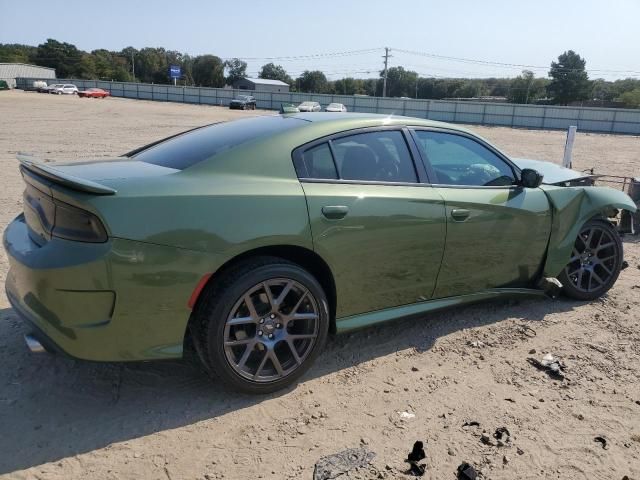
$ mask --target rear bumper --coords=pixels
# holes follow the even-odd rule
[[[54,239],[40,247],[29,238],[23,215],[11,222],[5,231],[3,242],[8,255],[10,267],[5,286],[7,297],[18,315],[29,324],[37,339],[49,350],[59,350],[75,358],[98,361],[148,360],[180,357],[190,312],[187,303],[193,290],[213,259],[205,254],[121,239],[112,239],[102,244],[93,244]]]

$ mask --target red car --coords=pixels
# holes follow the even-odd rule
[[[82,98],[82,97],[91,98],[104,98],[110,96],[110,92],[99,88],[91,88],[82,91],[78,91],[78,96]]]

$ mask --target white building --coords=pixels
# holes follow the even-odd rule
[[[0,63],[0,80],[6,81],[10,88],[16,88],[16,78],[50,79],[55,79],[56,77],[55,69],[33,65],[18,63]]]

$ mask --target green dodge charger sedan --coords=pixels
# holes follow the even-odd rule
[[[623,265],[622,243],[611,219],[622,209],[634,212],[637,206],[623,192],[589,185],[579,173],[546,163],[511,159],[483,139],[457,126],[420,119],[366,114],[298,113],[258,117],[200,127],[113,158],[49,165],[28,156],[19,156],[24,183],[24,212],[7,227],[3,242],[11,263],[5,290],[14,309],[31,326],[27,341],[32,349],[58,350],[76,358],[98,361],[152,360],[182,357],[186,345],[193,345],[206,368],[235,389],[257,393],[274,391],[297,380],[318,356],[330,332],[342,332],[389,320],[501,296],[535,295],[560,289],[569,297],[586,300],[601,296],[614,284]]]

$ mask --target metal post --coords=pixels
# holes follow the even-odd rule
[[[383,84],[383,88],[382,97],[386,97],[387,85],[388,64],[388,60],[390,56],[389,53],[389,48],[385,47],[384,63]]]
[[[562,165],[566,168],[572,168],[572,150],[575,138],[577,127],[575,126],[569,126],[568,130],[567,135],[565,146],[563,161]]]
[[[485,124],[485,120],[487,104],[485,102],[483,105],[482,119],[481,123],[484,125]]]

